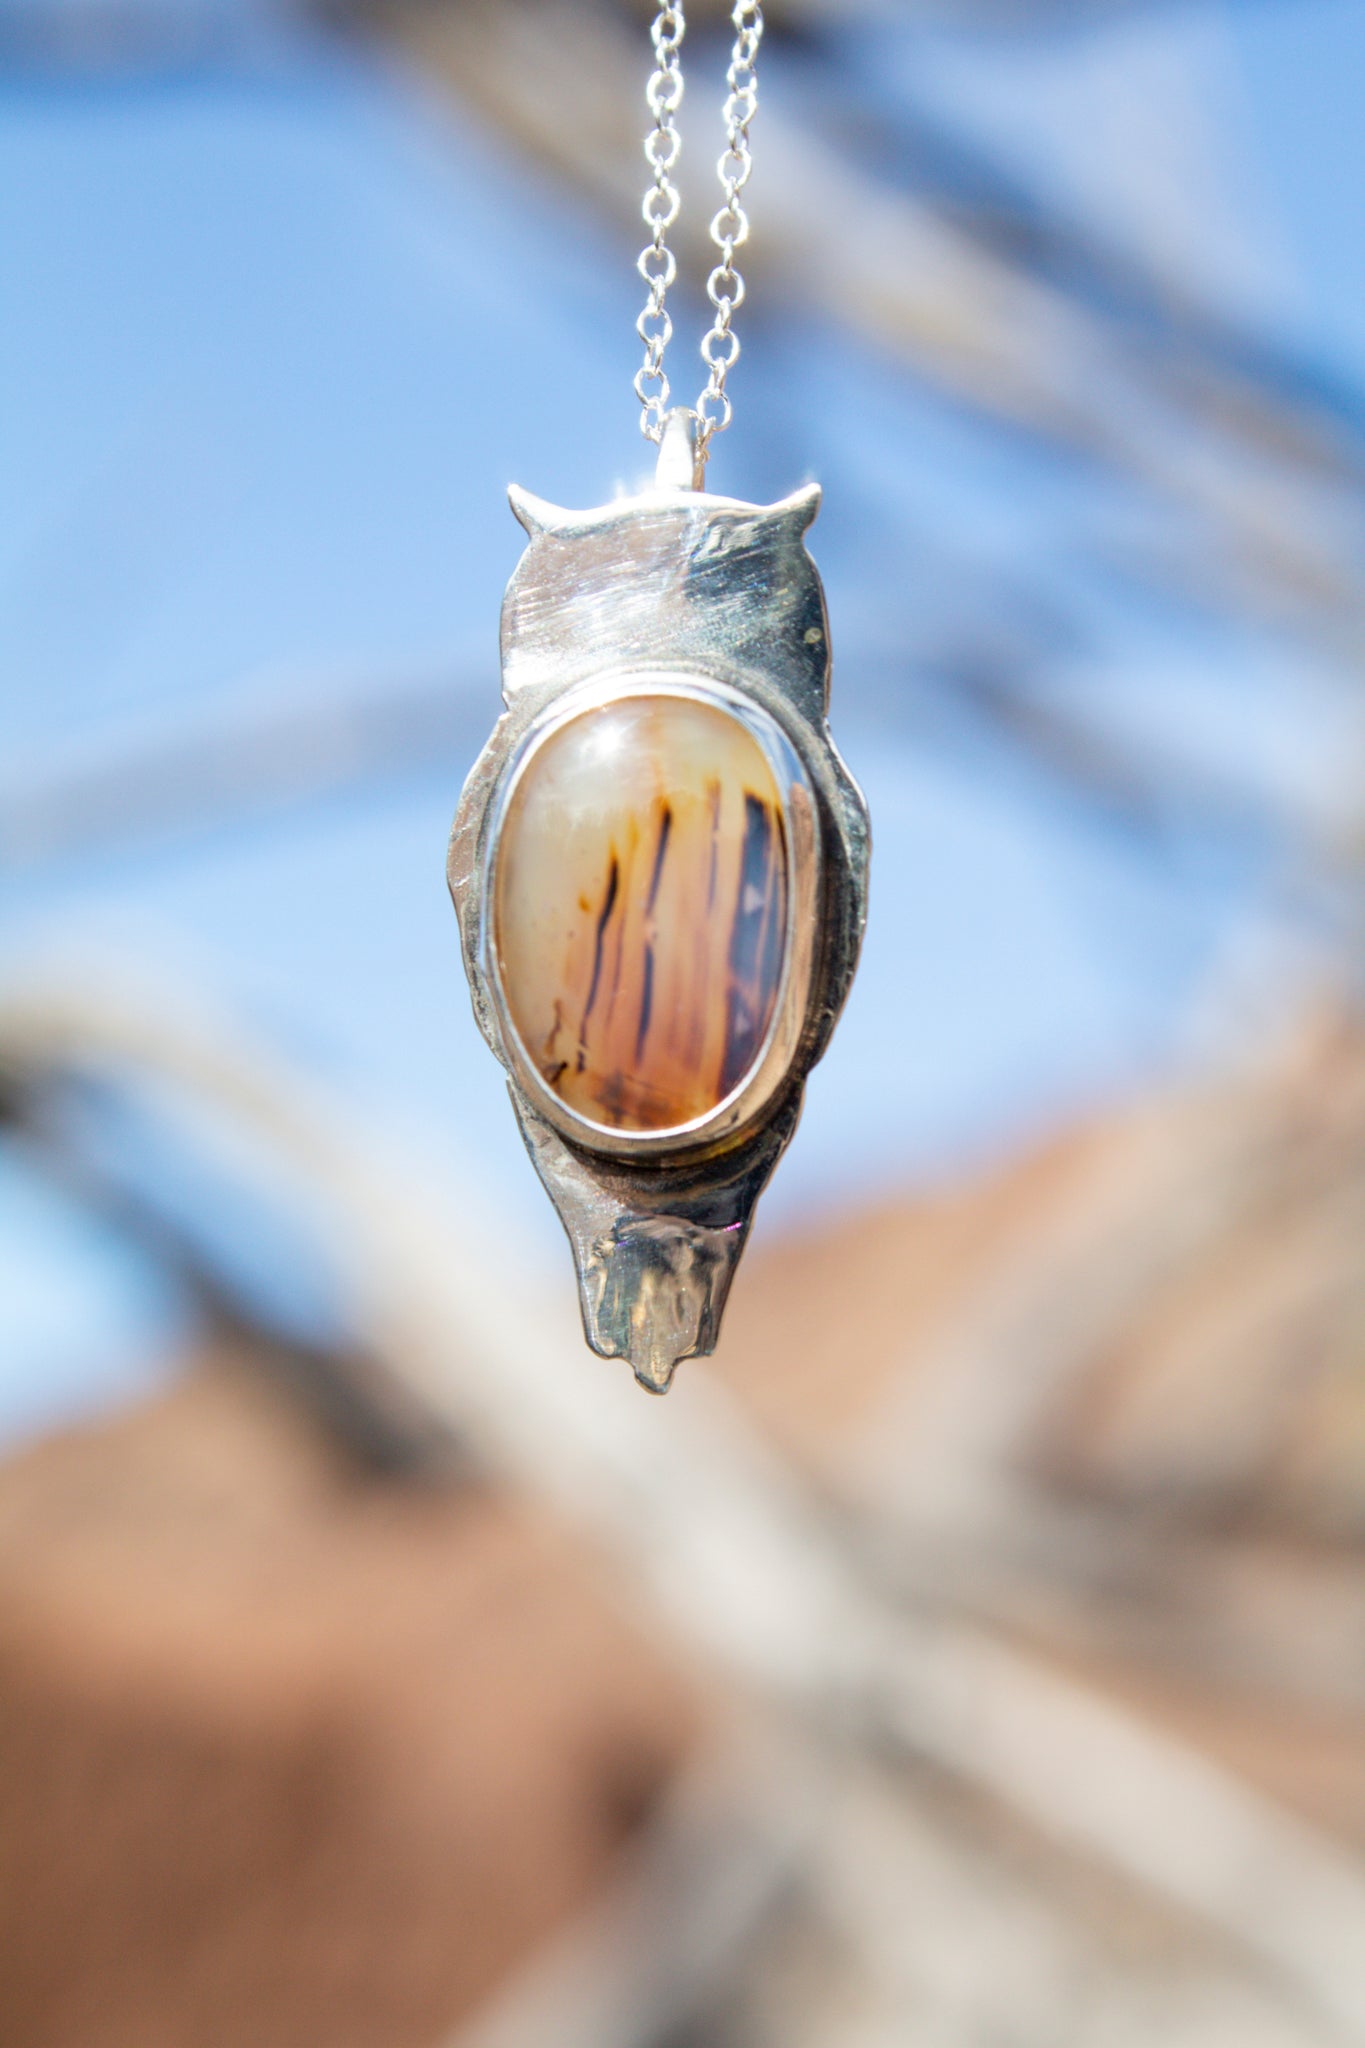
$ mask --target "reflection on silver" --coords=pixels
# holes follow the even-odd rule
[[[587,1342],[602,1356],[626,1356],[644,1386],[664,1392],[679,1359],[713,1350],[725,1301],[757,1200],[796,1125],[806,1073],[823,1052],[852,980],[865,919],[869,833],[866,809],[827,732],[829,645],[823,591],[803,537],[820,504],[816,485],[766,508],[688,488],[667,451],[652,489],[585,512],[565,512],[513,487],[510,501],[530,540],[505,596],[502,619],[503,714],[469,776],[452,828],[448,869],[477,1023],[509,1074],[509,1090],[527,1148],[573,1244]],[[762,1049],[735,1089],[707,1112],[668,1130],[616,1130],[577,1113],[547,1085],[512,1024],[492,949],[491,887],[501,826],[518,773],[548,733],[586,708],[660,691],[712,703],[746,722],[778,772],[787,807],[791,888],[789,942],[780,995]]]

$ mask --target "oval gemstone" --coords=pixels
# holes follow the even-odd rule
[[[784,805],[772,764],[751,730],[726,709],[688,697],[649,693],[585,711],[547,735],[519,777],[500,830],[493,890],[493,947],[505,1002],[524,1049],[554,1092],[581,1117],[626,1131],[652,1131],[689,1123],[713,1110],[745,1079],[763,1047],[781,984],[787,944],[788,860]]]

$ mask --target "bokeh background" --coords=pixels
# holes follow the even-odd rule
[[[470,1017],[442,868],[449,812],[497,705],[496,612],[519,546],[505,484],[586,506],[649,473],[633,398],[649,10],[613,0],[0,0],[0,2040],[31,2048],[1301,2048],[1365,2042],[1365,1030],[1359,1013],[1365,746],[1365,9],[1344,0],[773,0],[762,55],[735,425],[712,457],[714,488],[764,501],[818,475],[826,501],[811,540],[831,601],[837,735],[875,818],[874,900],[862,975],[756,1230],[721,1352],[654,1403],[580,1345],[568,1254]],[[690,8],[673,386],[691,395],[727,38],[723,8]]]

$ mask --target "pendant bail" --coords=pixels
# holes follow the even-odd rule
[[[705,487],[706,444],[701,435],[701,422],[697,412],[689,408],[675,408],[666,415],[660,438],[655,480],[658,488],[700,491]]]

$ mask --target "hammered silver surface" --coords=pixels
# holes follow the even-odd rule
[[[562,510],[515,488],[509,498],[529,540],[503,601],[501,641],[504,712],[467,780],[451,834],[448,866],[476,1019],[503,1065],[527,1150],[565,1225],[575,1257],[587,1340],[600,1355],[627,1357],[642,1384],[661,1393],[679,1359],[713,1350],[728,1289],[761,1191],[797,1124],[805,1076],[826,1046],[855,970],[865,919],[870,836],[866,807],[828,732],[829,636],[822,586],[803,537],[821,501],[814,484],[768,508],[692,490],[659,487],[582,513]],[[777,723],[800,761],[811,820],[795,856],[810,914],[799,1004],[773,1043],[761,1087],[680,1136],[647,1134],[591,1139],[543,1093],[494,995],[486,881],[495,854],[501,795],[525,747],[571,694],[575,703],[618,695],[636,673],[672,679],[701,694],[717,686],[755,704]]]

